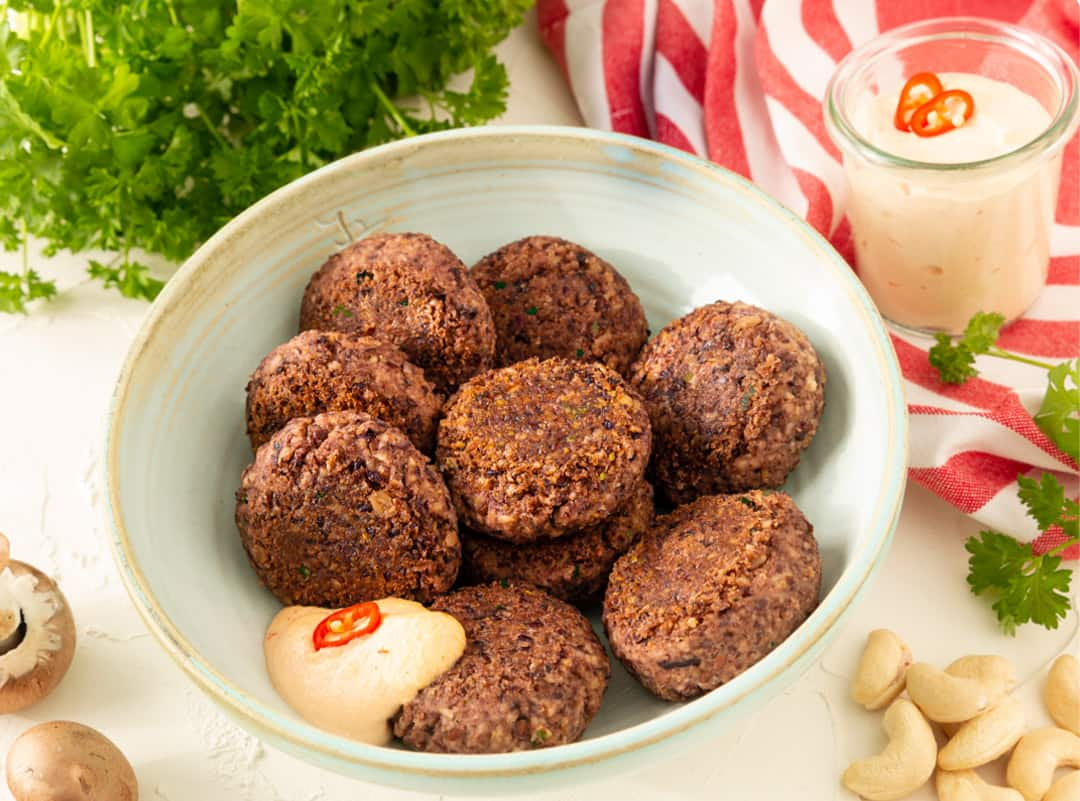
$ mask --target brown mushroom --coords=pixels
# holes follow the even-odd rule
[[[7,538],[0,534],[0,714],[12,713],[30,706],[48,695],[59,683],[67,671],[74,655],[76,636],[74,621],[68,603],[54,581],[34,567],[18,561],[9,561],[9,544]]]
[[[53,721],[35,726],[20,734],[7,754],[6,773],[7,783],[15,801],[138,801],[138,786],[134,771],[125,756],[113,742],[95,729],[75,722]]]

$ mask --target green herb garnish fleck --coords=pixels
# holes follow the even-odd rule
[[[351,318],[354,313],[342,304],[338,304],[333,307],[332,312],[333,316]]]
[[[527,315],[534,316],[538,314],[538,309],[534,306],[530,306],[525,310]]]
[[[504,289],[508,284],[504,281],[494,281],[494,287],[496,290],[500,290]]]

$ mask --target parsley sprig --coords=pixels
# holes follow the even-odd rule
[[[0,313],[26,313],[26,303],[39,299],[49,299],[56,294],[55,282],[43,280],[37,272],[30,268],[28,248],[24,245],[22,252],[23,258],[22,271],[17,273],[0,271]],[[23,234],[25,243],[25,228]]]
[[[1031,543],[1021,543],[1008,535],[986,529],[967,541],[965,548],[970,553],[968,583],[974,595],[987,594],[994,598],[993,608],[1003,631],[1013,636],[1017,626],[1030,622],[1055,630],[1071,606],[1068,594],[1072,572],[1061,567],[1060,552],[1079,542],[1078,517],[1080,510],[1077,501],[1066,497],[1062,486],[1050,473],[1043,473],[1039,481],[1022,475],[1018,477],[1020,499],[1043,531],[1058,525],[1066,539],[1045,554],[1035,555]]]
[[[43,239],[46,257],[62,250],[104,249],[120,254],[115,264],[89,263],[88,276],[131,297],[152,299],[163,286],[135,254],[139,250],[181,261],[231,217],[274,189],[342,155],[395,138],[488,121],[505,110],[506,72],[491,50],[520,20],[530,0],[243,0],[162,0],[0,0],[0,247],[24,253],[21,273],[0,273],[0,312],[25,312],[30,301],[52,297],[56,287],[28,265],[27,237]],[[448,88],[450,77],[471,69],[471,85],[461,92]],[[8,26],[8,8],[16,13],[15,30]],[[416,108],[401,98],[418,97]]]
[[[972,317],[961,337],[955,341],[946,334],[936,334],[936,343],[929,351],[929,363],[938,370],[941,380],[947,383],[960,384],[979,374],[975,364],[975,355],[986,355],[1039,367],[1048,371],[1047,390],[1039,410],[1034,416],[1035,422],[1060,450],[1075,459],[1080,459],[1080,358],[1055,365],[1021,356],[1000,348],[995,344],[1005,319],[997,313],[979,313]]]
[[[1072,572],[1061,567],[1061,552],[1080,542],[1080,503],[1066,496],[1063,487],[1051,473],[1043,473],[1038,481],[1023,475],[1017,476],[1019,498],[1043,532],[1058,526],[1065,539],[1047,553],[1036,555],[1031,543],[1022,543],[1003,533],[985,529],[964,544],[969,556],[968,583],[973,594],[993,597],[993,607],[1003,631],[1013,636],[1017,626],[1031,622],[1054,630],[1071,607],[1069,593]],[[939,333],[928,357],[945,383],[961,384],[978,374],[974,356],[985,355],[1016,361],[1048,370],[1047,392],[1034,419],[1039,428],[1067,455],[1080,459],[1080,360],[1076,359],[1055,365],[1013,354],[995,345],[1004,320],[1001,315],[979,313],[972,318],[961,337],[956,340]]]

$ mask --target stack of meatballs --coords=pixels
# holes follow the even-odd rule
[[[389,596],[413,599],[458,618],[468,640],[463,657],[395,715],[393,731],[409,747],[433,752],[491,753],[564,744],[578,739],[599,708],[612,671],[606,651],[579,608],[602,600],[604,628],[613,654],[651,693],[668,700],[689,700],[728,681],[767,654],[815,609],[820,587],[820,558],[810,525],[789,497],[777,491],[813,437],[823,409],[824,369],[810,342],[795,326],[754,305],[717,301],[668,324],[651,342],[641,302],[617,269],[583,247],[558,238],[537,236],[507,244],[468,269],[448,248],[423,234],[380,234],[358,241],[330,258],[310,279],[301,303],[300,334],[265,356],[247,386],[247,430],[255,455],[237,491],[236,521],[247,556],[261,581],[281,602],[336,608]]]

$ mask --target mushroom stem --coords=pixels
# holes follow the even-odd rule
[[[23,620],[22,612],[16,599],[7,586],[7,582],[0,582],[0,655],[7,653],[21,642],[23,634],[20,630]],[[0,533],[0,574],[8,568],[8,540]]]
[[[18,646],[24,638],[25,634],[21,610],[16,608],[0,610],[0,655],[6,654]]]

